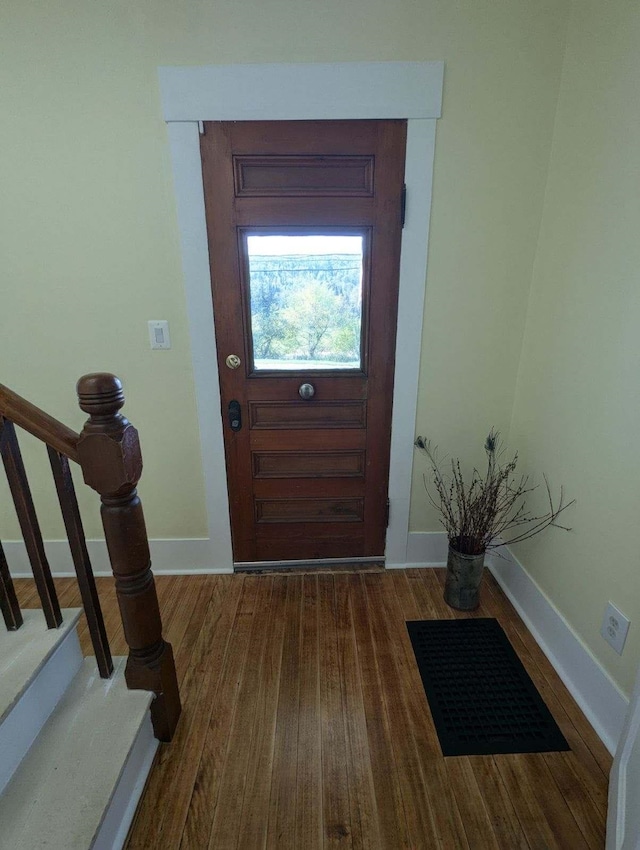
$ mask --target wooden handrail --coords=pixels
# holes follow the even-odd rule
[[[0,383],[0,415],[34,436],[75,462],[80,462],[77,447],[79,435],[62,423],[5,386]]]

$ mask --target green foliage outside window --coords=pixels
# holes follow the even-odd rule
[[[356,255],[318,255],[264,256],[250,255],[251,304],[251,317],[255,360],[306,361],[356,367],[360,364],[361,287],[362,270],[360,257]]]

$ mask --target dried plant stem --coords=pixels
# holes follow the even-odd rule
[[[431,480],[425,473],[424,480],[429,500],[438,512],[452,547],[462,554],[476,555],[505,544],[517,543],[530,538],[551,526],[565,530],[571,530],[557,522],[558,517],[576,501],[565,502],[564,490],[561,486],[558,504],[554,503],[548,479],[544,476],[549,506],[545,514],[533,515],[527,507],[527,496],[538,488],[529,484],[529,476],[516,477],[515,472],[518,460],[517,452],[509,462],[501,463],[500,459],[504,451],[497,432],[492,429],[485,442],[487,469],[483,476],[475,467],[469,484],[465,483],[459,460],[450,460],[450,472],[444,472],[437,456],[437,447],[432,447],[430,441],[419,436],[414,443],[427,457],[431,466]]]

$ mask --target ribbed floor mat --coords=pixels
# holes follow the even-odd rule
[[[566,741],[497,620],[492,618],[469,619],[410,621],[407,626],[442,750],[444,756],[477,755],[570,750]]]

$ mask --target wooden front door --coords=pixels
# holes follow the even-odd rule
[[[380,558],[384,555],[387,518],[387,500],[406,128],[405,121],[300,121],[292,122],[205,122],[201,148],[234,559],[237,563],[319,559]]]

